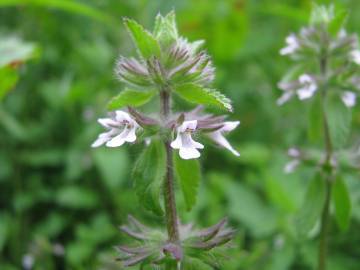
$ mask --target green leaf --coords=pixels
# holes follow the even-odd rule
[[[156,91],[152,90],[153,91],[145,91],[147,92],[128,89],[125,89],[118,95],[111,99],[109,103],[108,104],[108,109],[110,110],[114,110],[127,106],[131,106],[136,107],[141,106],[145,104],[151,100],[154,95],[155,95]]]
[[[322,141],[323,135],[323,120],[321,108],[320,97],[319,95],[315,95],[310,106],[308,118],[308,137],[310,141],[311,142],[315,143],[321,141]]]
[[[5,96],[8,92],[14,88],[19,78],[19,76],[17,72],[14,68],[10,67],[3,67],[5,68],[0,68],[0,100],[5,97]]]
[[[342,231],[346,231],[348,227],[350,222],[351,212],[351,204],[350,199],[349,192],[346,185],[341,176],[338,176],[335,181],[334,185],[333,186],[333,192],[332,197],[335,208],[335,216],[337,223],[339,227]]]
[[[335,96],[330,96],[327,105],[327,112],[326,110],[327,115],[330,134],[333,146],[338,149],[344,146],[348,139],[350,133],[351,127],[351,119],[352,117],[350,109],[344,105],[339,97],[334,95]]]
[[[92,19],[100,21],[107,24],[107,25],[112,26],[118,22],[115,19],[104,12],[102,12],[95,8],[93,8],[89,5],[84,4],[74,1],[54,0],[48,1],[50,0],[26,0],[28,1],[20,0],[0,0],[0,8],[4,7],[17,6],[29,6],[29,5],[42,7],[62,10],[71,13],[86,16]]]
[[[347,11],[343,9],[344,10],[337,10],[335,16],[329,25],[329,32],[334,36],[338,34],[339,32],[343,27],[346,21],[348,16],[348,12]]]
[[[325,200],[325,183],[320,174],[321,173],[317,173],[308,186],[304,199],[303,203],[297,214],[295,222],[296,228],[299,234],[299,236],[303,237],[307,235],[310,230],[314,227],[318,219],[321,215]]]
[[[139,24],[133,20],[129,19],[124,19],[124,23],[130,33],[139,52],[140,56],[148,60],[151,56],[155,56],[160,57],[161,52],[160,47],[157,41],[151,33],[146,30]]]
[[[1,219],[0,226],[0,251],[1,253],[6,243],[7,237],[8,239],[11,224],[10,221],[11,221],[7,213],[5,212],[0,212],[0,221]]]
[[[302,64],[304,63],[299,63],[289,68],[285,71],[285,75],[282,77],[281,82],[287,83],[298,79],[300,75],[304,74],[306,65]]]
[[[184,197],[187,210],[190,211],[194,205],[195,205],[201,176],[200,167],[199,161],[195,159],[185,160],[180,158],[178,154],[174,153],[173,158],[174,156],[174,166],[175,172],[177,179],[180,184],[182,192]]]
[[[187,257],[184,261],[182,265],[182,266],[181,270],[209,270],[214,269],[208,265],[204,263],[199,259]]]
[[[144,150],[136,162],[134,168],[132,177],[135,182],[135,189],[141,203],[145,208],[153,212],[158,215],[162,215],[163,213],[162,207],[160,202],[162,186],[164,178],[166,171],[166,155],[165,148],[162,142],[158,140],[152,140],[151,144],[147,147]]]
[[[178,33],[177,29],[175,12],[171,11],[164,17],[160,14],[157,15],[155,22],[153,34],[162,46],[163,48],[167,48],[171,45],[176,41],[178,37]]]
[[[249,233],[256,238],[260,238],[268,236],[274,233],[277,227],[277,216],[275,210],[267,203],[263,199],[254,189],[244,183],[237,181],[233,181],[232,178],[225,174],[211,174],[208,179],[214,183],[219,183],[217,189],[223,188],[226,197],[229,202],[228,205],[228,212],[231,218],[240,223],[249,230]]]
[[[221,93],[216,90],[212,89],[204,88],[198,85],[190,83],[185,84],[177,85],[174,89],[177,94],[184,99],[190,102],[200,104],[216,106],[229,111],[233,110],[231,103],[231,100]]]
[[[127,170],[128,172],[130,166],[129,163],[128,153],[122,148],[116,150],[105,148],[98,148],[93,151],[93,155],[94,163],[100,173],[101,179],[109,190],[112,191],[117,192],[119,187],[127,180],[128,175]]]
[[[78,186],[65,186],[59,189],[55,197],[56,202],[61,206],[77,209],[88,209],[93,208],[97,206],[99,202],[98,198],[97,193],[90,189]]]
[[[328,25],[333,19],[335,15],[334,12],[335,14],[334,6],[332,5],[327,5],[329,6],[323,5],[321,5],[314,2],[313,5],[311,14],[310,19],[310,24],[313,25],[321,25],[323,24]]]

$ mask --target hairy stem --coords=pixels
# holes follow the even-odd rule
[[[172,242],[179,242],[179,235],[177,213],[175,196],[174,185],[173,163],[172,154],[172,149],[170,146],[170,141],[168,138],[164,141],[166,149],[166,174],[164,184],[165,213],[166,223],[168,233],[169,241]],[[166,121],[170,113],[170,93],[166,90],[162,90],[160,94],[161,104],[161,114],[163,118],[163,121]]]
[[[321,227],[320,236],[318,260],[318,270],[326,270],[327,252],[328,239],[327,238],[328,234],[329,212],[330,200],[331,196],[332,186],[331,182],[327,179],[326,180],[326,196],[321,218]]]
[[[321,219],[321,225],[319,245],[318,260],[318,270],[326,270],[327,253],[328,239],[328,231],[329,215],[330,201],[332,189],[332,168],[331,161],[333,152],[333,148],[329,128],[328,121],[326,113],[325,103],[326,99],[327,69],[327,58],[326,54],[320,58],[320,68],[322,79],[324,84],[321,90],[321,107],[323,123],[323,128],[325,144],[325,159],[323,167],[324,179],[326,188],[325,193],[325,200],[322,212]]]

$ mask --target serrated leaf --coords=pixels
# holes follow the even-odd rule
[[[334,14],[334,6],[332,5],[325,6],[327,5],[321,5],[314,2],[313,5],[311,14],[310,19],[310,24],[313,25],[319,25],[324,24],[326,25],[330,23],[333,18]]]
[[[151,100],[154,95],[155,95],[156,91],[153,90],[149,91],[141,91],[129,89],[125,89],[116,96],[111,99],[107,106],[109,110],[114,110],[119,109],[126,106],[131,106],[136,107],[141,106],[145,104]]]
[[[178,37],[178,33],[177,29],[175,12],[171,11],[164,17],[159,14],[157,16],[155,22],[153,34],[162,46],[163,48],[167,48],[168,47],[176,41]]]
[[[142,27],[142,26],[133,20],[129,19],[124,19],[124,23],[130,33],[139,52],[140,56],[148,60],[151,56],[155,56],[160,57],[161,52],[160,47],[157,41],[153,35]]]
[[[174,154],[174,166],[175,172],[177,179],[180,184],[182,192],[184,197],[187,210],[190,211],[196,202],[201,175],[200,166],[199,162],[195,159],[187,160],[181,159],[178,154]]]
[[[334,36],[338,34],[338,33],[344,25],[346,21],[348,16],[348,12],[345,10],[338,10],[333,20],[330,22],[329,27],[329,32]]]
[[[304,198],[303,203],[297,214],[295,222],[296,222],[296,228],[299,236],[303,237],[307,236],[308,232],[314,227],[321,214],[324,205],[325,199],[325,181],[318,172],[309,184]]]
[[[181,270],[209,270],[213,269],[213,268],[206,264],[201,261],[201,260],[194,258],[187,257],[183,262],[181,266]]]
[[[351,120],[352,116],[351,114],[351,110],[343,104],[341,100],[336,96],[330,96],[327,105],[327,116],[330,134],[333,146],[337,149],[343,147],[346,143],[348,139],[350,133],[351,127]]]
[[[163,215],[163,210],[160,202],[162,186],[164,178],[166,171],[166,155],[165,148],[162,142],[158,140],[152,140],[151,144],[147,147],[144,150],[136,162],[133,172],[132,177],[135,182],[135,189],[138,197],[142,205],[147,209],[153,212],[158,215]]]
[[[346,231],[348,227],[350,222],[351,212],[351,203],[350,199],[349,192],[346,185],[341,176],[338,176],[335,181],[334,185],[333,186],[333,190],[332,197],[335,208],[335,216],[337,223],[339,227],[342,231]]]
[[[322,141],[323,135],[323,120],[321,108],[320,97],[321,96],[317,95],[313,98],[311,105],[310,103],[310,107],[308,117],[308,135],[309,141],[315,143],[321,141]]]
[[[231,103],[231,100],[221,93],[216,90],[202,87],[198,85],[190,83],[185,84],[177,85],[174,89],[177,94],[184,99],[188,101],[193,103],[214,106],[216,106],[229,111],[233,110]]]

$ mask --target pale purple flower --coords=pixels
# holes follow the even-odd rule
[[[300,161],[297,159],[296,159],[289,161],[284,167],[284,172],[288,174],[294,172],[296,168],[300,165]]]
[[[315,79],[309,75],[308,74],[304,74],[299,77],[299,81],[302,87],[298,89],[297,90],[296,92],[300,100],[301,100],[307,99],[313,96],[317,89],[317,85]]]
[[[360,50],[354,50],[350,52],[350,57],[353,62],[359,65],[360,65]]]
[[[33,268],[35,261],[35,259],[33,255],[31,254],[25,254],[22,258],[22,265],[25,270],[29,270]]]
[[[297,38],[295,34],[290,34],[286,39],[287,46],[281,49],[280,52],[281,55],[286,55],[291,54],[297,51],[300,47],[300,45]]]
[[[301,159],[300,158],[301,154],[298,148],[293,147],[288,149],[288,155],[294,160],[291,160],[287,163],[285,164],[284,168],[284,172],[288,174],[294,172],[296,168],[300,165],[301,161],[300,161]]]
[[[344,91],[341,96],[341,98],[343,102],[345,105],[346,106],[350,108],[356,105],[356,94],[354,92],[348,91]]]
[[[235,129],[240,123],[240,121],[227,121],[229,122],[224,122],[224,123],[223,127],[220,128],[215,131],[208,133],[208,136],[216,143],[222,147],[226,148],[227,149],[232,152],[235,156],[240,156],[239,152],[234,149],[227,140],[224,136],[224,134],[229,132]]]
[[[101,118],[97,120],[101,125],[107,129],[107,131],[100,134],[96,140],[92,145],[92,147],[98,147],[104,144],[108,147],[118,147],[122,145],[126,142],[130,142],[131,143],[136,141],[136,132],[138,128],[140,128],[139,124],[127,113],[119,110],[115,112],[115,116],[111,118]]]
[[[299,158],[301,154],[298,148],[292,147],[288,149],[288,155],[293,158]]]
[[[203,145],[193,140],[191,136],[194,131],[196,130],[197,126],[197,120],[194,120],[190,121],[185,121],[178,127],[177,128],[177,136],[175,140],[171,142],[171,147],[175,149],[179,149],[179,154],[182,159],[190,159],[199,158],[200,156],[200,152],[196,149],[203,149],[204,147]]]
[[[307,74],[302,74],[296,83],[280,83],[279,86],[284,92],[281,96],[277,101],[277,103],[279,106],[284,104],[285,103],[289,100],[296,94],[300,100],[304,100],[310,98],[314,95],[318,88],[316,81],[313,77]],[[293,84],[296,84],[296,86],[293,86]],[[294,87],[295,88],[293,90],[292,87]]]
[[[281,97],[277,99],[277,105],[280,106],[287,102],[288,101],[293,97],[294,93],[291,91],[286,91],[280,96]]]

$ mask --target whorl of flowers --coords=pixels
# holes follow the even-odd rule
[[[129,267],[139,264],[142,266],[149,265],[158,269],[163,269],[164,264],[168,261],[174,260],[179,262],[177,265],[178,269],[186,269],[186,266],[191,266],[190,262],[199,258],[206,259],[207,264],[216,268],[220,267],[219,260],[227,256],[220,251],[216,254],[211,253],[212,249],[219,246],[227,247],[234,236],[235,230],[226,228],[227,222],[226,218],[211,227],[199,230],[194,228],[193,224],[180,224],[179,228],[181,237],[181,243],[177,244],[169,243],[166,235],[162,231],[145,226],[129,214],[128,219],[128,225],[121,226],[120,230],[128,236],[137,240],[137,245],[121,245],[115,247],[119,254],[118,260],[121,261],[124,267]],[[191,254],[191,258],[186,258],[184,253]]]
[[[321,71],[316,61],[320,59],[326,59],[326,81],[331,81],[333,85],[328,85],[327,90],[338,96],[346,107],[351,107],[355,106],[357,96],[360,90],[359,78],[356,74],[359,69],[360,61],[360,52],[358,38],[356,34],[348,34],[343,27],[343,23],[346,18],[346,12],[341,12],[335,13],[334,7],[315,6],[309,26],[302,28],[298,34],[292,32],[286,39],[286,46],[280,50],[280,54],[289,57],[294,61],[295,65],[278,85],[283,92],[282,96],[277,100],[278,105],[282,105],[296,95],[300,101],[313,97],[323,85],[323,79],[319,75]]]

